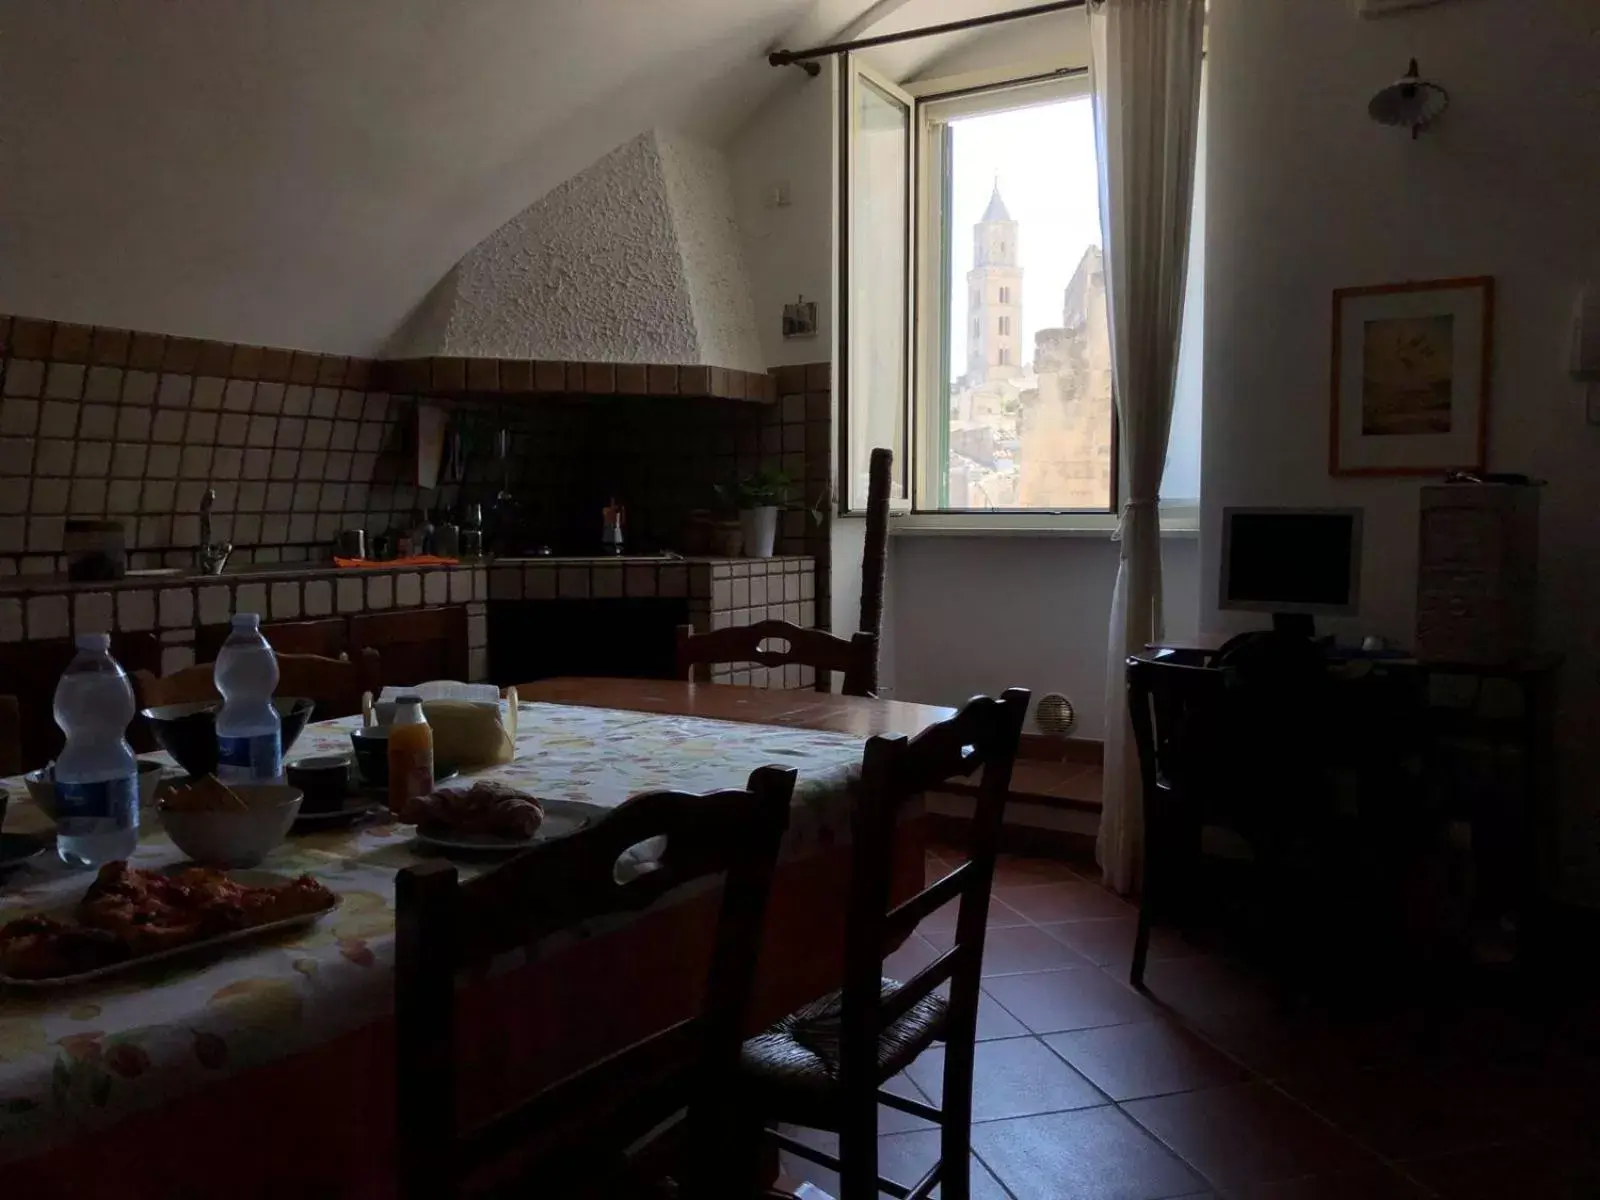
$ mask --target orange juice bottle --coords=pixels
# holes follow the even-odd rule
[[[403,817],[411,800],[430,794],[434,785],[434,767],[432,730],[423,712],[421,697],[408,693],[397,698],[395,717],[388,736],[388,804],[393,813]]]

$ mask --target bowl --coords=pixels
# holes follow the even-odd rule
[[[288,784],[303,791],[302,815],[332,812],[341,808],[349,792],[351,759],[348,755],[320,755],[291,760],[284,765]]]
[[[389,726],[375,726],[352,730],[351,737],[357,770],[363,786],[380,788],[388,786],[388,742]]]
[[[31,799],[51,820],[55,821],[54,762],[24,775],[24,783]],[[154,801],[158,787],[164,773],[168,768],[166,764],[141,758],[138,762],[138,794],[141,809],[148,808]]]
[[[161,807],[160,821],[173,842],[186,856],[203,865],[232,868],[256,866],[283,841],[298,815],[302,800],[301,789],[281,784],[229,785],[245,804],[247,811],[177,811]]]
[[[183,704],[163,705],[144,709],[142,713],[159,744],[189,774],[199,777],[215,773],[217,765],[216,716],[221,707],[220,699]],[[273,698],[280,714],[282,751],[285,757],[308,721],[314,706],[311,699],[282,696]]]

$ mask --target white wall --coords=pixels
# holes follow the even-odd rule
[[[742,233],[758,334],[768,367],[822,361],[832,356],[834,159],[833,63],[815,79],[796,70],[725,148],[732,177],[736,212]],[[781,330],[782,307],[802,296],[818,303],[818,333],[815,338],[785,340]],[[779,207],[772,194],[780,188],[787,190],[788,203]]]
[[[1229,504],[1354,504],[1366,507],[1361,615],[1346,630],[1383,633],[1407,645],[1413,634],[1417,528],[1417,482],[1335,480],[1326,473],[1330,292],[1340,286],[1482,274],[1496,276],[1497,296],[1489,466],[1544,477],[1540,596],[1545,639],[1569,656],[1560,722],[1569,890],[1600,903],[1600,833],[1594,780],[1600,777],[1600,621],[1600,546],[1595,517],[1600,498],[1600,429],[1584,425],[1581,388],[1566,376],[1569,319],[1579,283],[1600,277],[1600,11],[1591,0],[1456,0],[1383,20],[1359,21],[1346,0],[1211,0],[1205,483],[1205,532],[1215,535],[1220,507]],[[1404,70],[1411,55],[1450,89],[1454,104],[1440,122],[1416,140],[1365,118],[1367,96]],[[1215,610],[1217,562],[1206,554],[1201,585],[1204,625],[1219,631],[1254,622]]]
[[[1009,686],[1025,686],[1035,692],[1064,691],[1080,716],[1075,736],[1103,737],[1105,678],[1111,595],[1120,548],[1105,538],[941,538],[914,536],[893,538],[890,565],[893,587],[886,621],[894,628],[894,654],[889,677],[895,698],[954,705],[979,692],[993,694]],[[1168,636],[1181,639],[1196,634],[1194,594],[1200,557],[1196,539],[1169,537],[1162,542]]]

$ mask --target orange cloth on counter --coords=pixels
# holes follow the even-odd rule
[[[413,566],[460,566],[460,559],[430,555],[413,555],[389,560],[375,560],[335,557],[333,561],[338,568],[387,568]]]

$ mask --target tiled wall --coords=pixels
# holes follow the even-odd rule
[[[381,365],[365,360],[0,316],[0,574],[40,574],[61,570],[63,524],[67,516],[121,519],[137,566],[187,565],[199,538],[201,497],[215,487],[214,537],[233,541],[239,562],[298,562],[323,560],[338,529],[359,526],[375,531],[407,526],[415,508],[467,499],[487,504],[502,485],[501,469],[489,456],[493,430],[505,425],[514,434],[509,485],[542,538],[571,548],[598,538],[600,506],[613,494],[627,504],[634,544],[678,548],[690,511],[712,506],[712,487],[767,465],[785,468],[797,483],[782,524],[779,551],[819,558],[818,592],[826,601],[826,494],[831,436],[826,364],[776,371],[777,400],[767,405],[701,396],[600,396],[459,392],[442,401],[470,415],[473,448],[465,481],[422,495],[410,482],[413,393],[384,391],[373,383]]]

